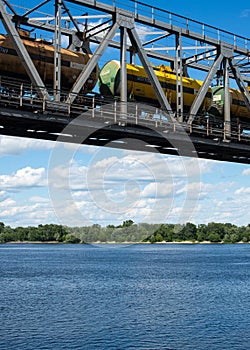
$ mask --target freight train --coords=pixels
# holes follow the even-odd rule
[[[151,84],[143,67],[131,64],[127,64],[127,82],[128,87],[127,89],[129,98],[134,100],[148,103],[153,105],[157,104],[157,98]],[[100,72],[99,79],[100,93],[108,95],[119,96],[120,92],[120,62],[118,61],[112,60],[106,63]],[[176,74],[167,66],[161,65],[153,68],[156,75],[170,104],[174,108],[176,105]],[[193,103],[195,96],[202,85],[201,81],[189,78],[183,77],[183,91],[184,111],[188,111]],[[203,102],[202,107],[203,110],[208,110],[211,105],[212,99],[212,92],[210,88]]]
[[[46,85],[51,86],[53,85],[54,73],[54,48],[52,44],[44,40],[40,39],[31,38],[28,32],[20,31],[19,34],[39,74]],[[0,75],[2,76],[13,77],[19,79],[28,80],[28,77],[24,67],[17,53],[12,44],[10,37],[7,35],[0,34]],[[88,61],[90,56],[87,54],[80,51],[74,51],[62,48],[61,51],[61,77],[62,89],[70,89],[76,80],[78,76]],[[92,91],[98,79],[98,67],[96,67],[88,79],[83,90],[85,92]]]
[[[54,48],[52,44],[42,39],[31,38],[29,33],[20,29],[19,34],[37,70],[46,86],[53,86],[54,74]],[[111,60],[104,65],[100,72],[98,66],[93,70],[86,82],[81,92],[92,92],[99,78],[99,91],[102,96],[112,98],[120,95],[120,62],[115,60]],[[159,105],[156,95],[152,86],[143,67],[131,64],[127,64],[127,88],[129,99],[133,101],[143,102],[155,106]],[[26,71],[8,35],[0,34],[0,76],[29,81]],[[77,51],[61,48],[61,89],[68,91],[74,83],[91,56],[81,51]],[[209,88],[201,106],[199,113],[209,115],[215,119],[223,120],[224,100],[224,90],[222,86],[217,86]],[[176,74],[169,66],[162,65],[152,67],[172,108],[176,110]],[[243,122],[249,122],[250,118],[250,113],[247,108],[239,90],[230,88],[231,108],[231,117],[232,121]],[[183,105],[184,113],[188,113],[193,102],[203,82],[198,80],[187,77],[183,77],[182,81],[183,87]]]
[[[157,98],[143,67],[131,64],[127,64],[127,87],[128,95],[130,99],[143,102],[154,105],[158,104]],[[120,61],[111,60],[104,65],[99,74],[99,86],[101,94],[105,95],[116,96],[120,95]],[[215,120],[219,118],[221,122],[223,117],[224,101],[224,89],[221,85],[215,87],[209,88],[199,112],[208,115]],[[176,108],[176,75],[169,66],[160,65],[153,68],[156,75],[173,110]],[[230,88],[232,122],[233,121],[249,121],[250,117],[250,113],[247,108],[239,90]],[[183,105],[184,112],[188,112],[203,82],[202,81],[186,77],[183,77]]]

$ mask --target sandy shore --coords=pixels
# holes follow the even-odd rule
[[[8,244],[91,244],[95,245],[94,244],[98,245],[98,244],[102,245],[107,244],[126,244],[130,245],[137,244],[188,244],[217,244],[250,244],[250,242],[241,242],[243,241],[232,243],[218,242],[204,241],[198,242],[200,241],[174,241],[172,242],[164,241],[152,243],[148,242],[131,242],[127,241],[121,242],[112,241],[104,242],[98,241],[94,242],[78,243],[69,243],[54,241],[12,241],[10,242],[5,242]],[[1,243],[4,244],[6,243]]]

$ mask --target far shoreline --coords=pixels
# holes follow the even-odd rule
[[[169,241],[153,242],[155,243],[147,242],[131,242],[127,241],[121,242],[112,241],[104,242],[99,241],[91,242],[86,242],[72,243],[68,242],[50,241],[9,241],[11,242],[6,242],[0,243],[0,245],[11,244],[42,244],[46,245],[50,244],[55,245],[64,245],[68,244],[73,245],[113,245],[117,244],[118,245],[125,245],[123,244],[132,245],[138,244],[155,245],[161,245],[182,244],[188,245],[209,244],[214,245],[219,244],[249,244],[250,242],[245,242],[241,241],[232,243],[231,242],[227,242],[219,241],[221,242],[201,241]]]

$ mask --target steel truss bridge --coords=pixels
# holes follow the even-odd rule
[[[234,84],[240,92],[250,113],[250,98],[247,86],[250,82],[250,39],[214,27],[134,0],[124,3],[115,0],[104,3],[93,0],[45,0],[32,9],[26,9],[6,0],[0,0],[0,15],[3,31],[8,34],[29,78],[23,82],[4,76],[0,76],[0,133],[4,135],[105,146],[147,151],[155,151],[167,154],[188,156],[250,164],[250,137],[248,133],[250,125],[233,125],[230,110],[230,84]],[[121,89],[119,101],[105,98],[97,93],[82,94],[82,89],[94,69],[104,58],[106,52],[110,56],[111,50],[116,53],[121,65]],[[54,54],[54,79],[52,88],[46,85],[39,74],[19,34],[20,28],[32,31],[36,30],[44,36],[53,38]],[[160,108],[130,102],[127,93],[127,62],[133,63],[137,61],[143,66],[157,97]],[[91,55],[70,91],[61,90],[61,56],[62,38],[66,38],[70,49],[83,50]],[[199,115],[199,110],[206,94],[214,79],[222,81],[225,95],[224,112],[220,125],[212,125],[208,117]],[[152,61],[171,66],[176,75],[176,109],[172,110],[152,67]],[[183,78],[189,74],[193,77],[194,71],[204,76],[203,82],[188,113],[183,112]],[[53,14],[47,12],[53,8]]]

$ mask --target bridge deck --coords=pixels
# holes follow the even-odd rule
[[[49,109],[45,111],[37,109],[43,105],[34,102],[32,106],[26,107],[24,101],[22,106],[17,106],[17,101],[11,105],[11,99],[8,100],[8,104],[4,101],[0,99],[0,134],[5,135],[74,143],[125,149],[149,152],[156,152],[173,155],[195,157],[241,163],[250,163],[250,136],[246,135],[236,135],[230,140],[223,141],[223,129],[207,127],[203,125],[193,124],[192,125],[173,123],[167,120],[154,119],[147,116],[138,116],[131,114],[125,117],[114,111],[114,104],[110,104],[87,111],[82,106],[82,112],[75,118],[70,117],[67,113]]]

